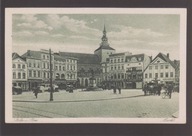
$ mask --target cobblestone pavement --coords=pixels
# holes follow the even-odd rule
[[[179,93],[173,93],[171,99],[162,99],[161,96],[144,96],[142,90],[127,90],[123,89],[121,94],[113,94],[112,90],[89,92],[84,92],[80,90],[75,90],[74,93],[69,93],[65,91],[55,92],[53,95],[54,101],[50,102],[49,100],[50,94],[47,92],[39,94],[37,100],[32,92],[25,92],[21,95],[13,95],[13,117],[20,118],[53,118],[79,117],[115,117],[138,118],[163,118],[172,117],[173,114],[179,110]]]

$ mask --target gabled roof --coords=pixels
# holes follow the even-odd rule
[[[35,51],[29,50],[24,54],[22,56],[23,58],[27,58],[36,59],[41,59],[41,52],[39,51]]]
[[[61,56],[64,56],[69,57],[78,58],[78,63],[81,64],[100,64],[100,60],[98,56],[94,54],[90,54],[80,53],[64,52],[59,52],[60,57]]]
[[[153,60],[152,62],[158,57],[171,64],[173,68],[176,68],[175,64],[164,54],[163,53],[159,53]]]
[[[24,61],[25,61],[21,56],[16,53],[12,53],[12,60],[17,59],[15,58],[19,58],[23,60]]]
[[[150,64],[154,62],[155,59],[159,57],[160,58],[166,62],[167,62],[175,69],[176,69],[176,65],[164,54],[163,53],[159,53],[151,62],[146,68],[144,71],[148,68]]]
[[[101,49],[114,50],[116,50],[109,46],[101,46],[94,51],[97,51]]]

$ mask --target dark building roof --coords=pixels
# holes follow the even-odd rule
[[[77,58],[65,56],[60,56],[59,53],[54,53],[54,60],[65,61],[67,59],[74,59],[79,60]]]
[[[97,51],[101,49],[114,50],[116,50],[109,46],[101,46],[94,51]]]
[[[60,57],[61,56],[65,56],[69,57],[78,58],[78,63],[81,64],[100,64],[100,60],[98,56],[94,54],[90,54],[80,53],[64,52],[59,52]]]
[[[22,56],[23,58],[27,58],[36,59],[41,59],[41,52],[39,51],[35,51],[29,50],[24,54]]]
[[[171,64],[173,68],[176,68],[176,65],[167,57],[168,56],[162,53],[160,53],[152,60],[154,60],[158,57]]]
[[[24,61],[25,61],[21,56],[16,53],[12,53],[12,60],[17,59],[15,58],[19,58],[23,60]]]

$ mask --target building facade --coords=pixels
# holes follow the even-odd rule
[[[145,70],[144,73],[144,82],[146,83],[150,82],[154,80],[158,81],[160,83],[165,84],[169,82],[175,82],[176,68],[175,64],[169,59],[169,54],[165,55],[163,53],[159,53],[152,61]]]
[[[126,56],[126,66],[125,64],[126,70],[126,88],[138,89],[142,88],[143,82],[143,73],[145,69],[149,64],[151,60],[150,57],[144,54],[136,54],[134,55]]]
[[[25,60],[16,53],[13,53],[12,56],[12,77],[13,75],[12,80],[12,86],[20,86],[23,90],[27,90],[28,86],[27,81],[27,64]]]

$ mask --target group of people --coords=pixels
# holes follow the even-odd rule
[[[174,89],[174,87],[173,83],[160,84],[156,83],[150,84],[152,83],[145,83],[143,86],[144,95],[147,95],[148,92],[150,96],[151,94],[155,95],[159,95],[160,97],[162,88],[165,90],[164,95],[168,96],[171,100],[171,96]]]

